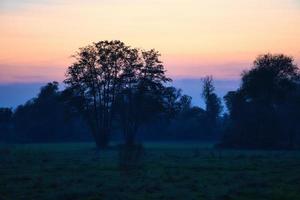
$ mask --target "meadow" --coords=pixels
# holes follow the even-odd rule
[[[85,199],[89,200],[104,199],[118,199],[122,200],[131,199],[192,199],[251,200],[267,200],[295,200],[300,199],[300,151],[268,151],[222,150],[214,149],[212,144],[206,143],[168,143],[145,143],[145,154],[138,167],[133,170],[125,171],[120,169],[118,147],[103,151],[96,150],[93,143],[34,144],[18,145],[0,145],[0,200],[37,200],[63,199],[70,200]]]

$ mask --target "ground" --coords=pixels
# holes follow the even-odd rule
[[[294,151],[237,151],[213,149],[210,144],[188,143],[145,143],[145,156],[135,170],[128,171],[120,169],[118,149],[114,148],[106,151],[97,151],[92,143],[71,143],[64,144],[0,145],[0,200],[44,200],[53,199],[57,200],[64,199],[68,200],[85,199],[89,200],[104,199],[118,199],[123,200],[130,199],[182,199],[186,200],[191,199],[252,200],[265,199],[280,200],[300,200],[300,152]]]

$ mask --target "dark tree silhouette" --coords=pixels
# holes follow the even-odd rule
[[[187,95],[183,95],[183,97],[182,95],[179,101],[180,109],[181,112],[185,112],[189,111],[192,107],[192,102],[191,104],[192,98],[192,97]]]
[[[230,114],[230,125],[228,126],[221,146],[239,148],[296,148],[298,142],[299,146],[299,129],[296,124],[299,124],[299,104],[295,103],[299,101],[299,71],[292,58],[281,54],[277,55],[267,54],[258,57],[254,62],[253,66],[249,71],[245,71],[242,75],[242,85],[237,91],[228,93],[224,98]]]
[[[205,110],[196,106],[191,106],[191,97],[187,95],[182,95],[181,90],[173,87],[166,87],[164,91],[163,97],[164,112],[154,118],[143,130],[143,136],[150,139],[159,139],[180,141],[185,140],[193,140],[197,139],[202,140],[208,140],[213,139],[211,135],[207,134],[208,130]]]
[[[292,58],[281,54],[277,55],[267,54],[258,57],[254,62],[253,68],[248,71],[243,72],[242,77],[242,82],[241,91],[244,95],[247,101],[263,103],[270,106],[278,104],[281,102],[285,101],[287,96],[291,91],[295,89],[297,82],[295,81],[299,80],[299,72],[297,66],[293,62]]]
[[[163,66],[159,60],[159,53],[154,50],[144,51],[132,48],[119,41],[102,41],[83,48],[75,55],[76,61],[73,65],[68,68],[65,82],[75,95],[81,97],[83,103],[80,107],[89,123],[95,140],[98,147],[103,148],[107,147],[112,130],[112,124],[118,108],[119,114],[125,137],[127,142],[133,142],[135,134],[141,121],[157,108],[157,105],[153,106],[153,103],[157,103],[159,94],[163,87],[163,83],[170,80],[165,76]]]
[[[151,119],[157,114],[163,111],[162,95],[165,87],[163,84],[171,80],[165,76],[165,72],[164,67],[159,59],[160,55],[157,51],[153,50],[147,51],[140,51],[136,49],[132,49],[130,59],[128,65],[126,65],[122,71],[120,85],[120,90],[118,96],[118,111],[125,139],[125,143],[128,145],[134,145],[136,136],[138,129],[142,124]]]
[[[164,107],[164,111],[166,116],[167,121],[169,121],[174,118],[176,117],[176,116],[180,111],[180,99],[182,95],[180,89],[176,89],[175,87],[166,87],[164,91],[163,98]]]
[[[205,111],[206,109],[206,114],[208,125],[208,129],[211,134],[215,132],[218,120],[222,111],[222,107],[220,98],[216,95],[214,86],[213,85],[213,80],[212,76],[206,76],[206,77],[202,79],[203,84],[202,91],[202,96],[204,99],[204,101],[206,106]]]
[[[13,112],[11,108],[0,108],[0,141],[11,141],[13,139],[11,133],[12,135],[12,124]]]
[[[95,140],[98,147],[103,148],[107,147],[109,141],[109,137],[112,130],[112,122],[114,114],[114,108],[118,87],[120,84],[121,72],[129,62],[131,53],[130,48],[120,41],[101,41],[80,49],[78,53],[74,56],[77,61],[69,67],[66,75],[67,79],[64,81],[70,89],[72,89],[74,94],[80,97],[83,101],[80,107],[89,124]]]
[[[67,141],[89,139],[86,136],[85,125],[79,116],[72,116],[68,114],[72,108],[65,102],[67,101],[63,94],[59,90],[57,82],[52,82],[42,87],[37,97],[30,100],[23,105],[18,106],[13,115],[14,140],[17,142],[46,142]]]

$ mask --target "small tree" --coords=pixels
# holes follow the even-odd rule
[[[209,130],[212,132],[217,124],[217,121],[222,111],[222,107],[220,98],[215,94],[215,89],[213,85],[213,80],[212,76],[206,76],[206,77],[202,79],[203,84],[202,91],[202,96],[204,99],[205,104],[206,108],[205,107],[207,117]]]
[[[166,87],[164,90],[163,95],[163,99],[164,111],[167,121],[169,122],[177,116],[180,111],[180,98],[182,97],[181,90],[174,87]]]

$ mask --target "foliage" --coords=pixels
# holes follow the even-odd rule
[[[300,142],[299,121],[300,117],[299,112],[300,108],[299,104],[300,96],[299,71],[292,58],[282,55],[277,55],[267,54],[258,57],[254,62],[253,66],[249,71],[245,71],[242,75],[242,86],[236,91],[229,92],[224,98],[230,114],[230,122],[228,126],[221,146],[226,147],[242,148],[283,149],[292,149],[300,147]]]
[[[133,143],[136,132],[141,122],[159,108],[160,99],[160,94],[164,87],[162,84],[171,80],[165,76],[164,67],[159,59],[160,54],[154,50],[146,51],[132,48],[119,41],[102,41],[83,48],[75,55],[76,62],[68,68],[65,82],[71,90],[73,90],[75,95],[83,98],[83,105],[79,106],[81,107],[90,126],[95,140],[98,147],[105,148],[108,144],[114,118],[117,113],[120,117],[121,124],[125,136],[126,142]]]
[[[49,83],[41,88],[40,92],[37,97],[32,99],[25,104],[18,106],[13,115],[14,141],[21,142],[47,142],[75,140],[83,139],[87,139],[88,135],[85,129],[85,125],[81,120],[80,116],[71,116],[67,113],[71,108],[65,103],[65,99],[63,94],[58,91],[58,83],[56,82]]]
[[[4,141],[11,142],[13,138],[12,137],[12,124],[13,112],[11,108],[0,108],[0,141]]]
[[[206,113],[206,117],[208,128],[208,129],[211,135],[216,134],[216,133],[218,129],[218,124],[222,110],[222,108],[221,99],[216,95],[215,90],[213,83],[213,79],[212,76],[206,76],[206,77],[202,79],[203,84],[202,91],[202,96],[204,100],[206,107],[205,109]]]

